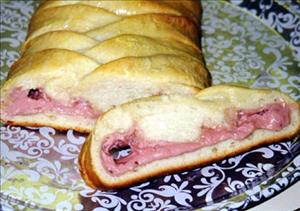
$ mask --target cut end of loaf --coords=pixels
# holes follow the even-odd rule
[[[90,172],[85,175],[94,186],[101,189],[113,189],[126,187],[159,176],[189,169],[252,149],[252,148],[290,138],[298,134],[300,130],[300,120],[299,105],[288,97],[278,92],[263,90],[251,90],[243,88],[223,86],[217,86],[199,92],[195,97],[169,96],[157,97],[132,102],[112,109],[99,120],[93,133],[88,141],[88,147],[82,155],[89,165],[82,167]],[[129,156],[118,160],[108,156],[111,151],[129,145],[135,158]],[[236,108],[243,113],[238,122],[232,122],[227,120],[230,108]],[[257,122],[262,122],[268,112],[272,115],[271,120],[283,122],[273,127],[269,125],[262,126]],[[238,95],[253,96],[251,103],[238,101]],[[242,131],[236,132],[228,136],[228,132],[234,131],[230,127],[240,127]],[[251,132],[246,131],[253,126],[266,128],[256,129]],[[157,160],[150,157],[150,161],[144,162],[146,156],[151,157],[157,156]],[[125,171],[120,170],[131,162],[131,166]],[[206,134],[210,134],[214,138],[206,139]],[[217,134],[224,133],[224,137],[211,133],[215,131]],[[222,141],[213,141],[216,136]],[[255,118],[263,118],[256,122]],[[210,128],[203,129],[203,125]],[[115,162],[114,167],[109,166]],[[241,126],[233,126],[238,123]],[[225,92],[230,93],[227,97]],[[168,151],[168,155],[164,155]],[[140,157],[136,154],[140,153]]]

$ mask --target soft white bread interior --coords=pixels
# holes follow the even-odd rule
[[[201,12],[199,1],[172,2],[168,1],[101,1],[44,1],[34,14],[31,20],[27,37],[21,49],[21,57],[11,68],[7,80],[1,88],[1,120],[7,123],[14,124],[32,126],[46,125],[61,129],[74,129],[83,132],[90,132],[97,118],[89,118],[84,115],[84,109],[92,109],[96,117],[113,106],[143,97],[165,94],[174,94],[193,95],[199,90],[210,85],[210,75],[205,66],[199,45],[199,23]],[[78,102],[84,107],[80,117],[70,110]],[[21,108],[13,109],[17,102],[24,101]],[[26,110],[26,102],[31,104],[31,108]],[[46,105],[49,109],[41,109],[41,104]],[[38,92],[40,97],[36,97]]]
[[[98,120],[96,126],[85,143],[80,155],[80,166],[82,176],[90,187],[102,189],[110,189],[123,188],[154,177],[162,175],[189,169],[233,155],[246,151],[261,145],[287,139],[300,133],[300,111],[299,104],[286,95],[276,91],[266,90],[253,90],[239,87],[220,85],[201,90],[196,96],[189,97],[177,96],[165,96],[145,98],[119,106],[108,111]],[[288,106],[289,112],[288,116],[289,122],[282,128],[274,130],[266,129],[256,129],[247,136],[241,139],[229,138],[212,144],[206,143],[200,143],[201,147],[188,152],[138,165],[120,174],[112,174],[104,162],[102,156],[109,140],[114,136],[117,143],[134,130],[132,134],[128,136],[131,141],[140,142],[146,145],[150,143],[159,152],[161,142],[168,142],[175,145],[170,151],[175,151],[179,144],[203,142],[204,127],[215,129],[219,127],[229,128],[236,124],[230,121],[230,116],[234,116],[232,112],[245,110],[260,115],[265,112],[264,107],[275,104]],[[276,111],[271,118],[280,117],[285,114]],[[113,159],[118,169],[127,164],[119,163]],[[144,156],[139,158],[143,159],[147,156],[145,151]],[[139,150],[143,151],[143,145]],[[254,112],[255,108],[260,110]]]

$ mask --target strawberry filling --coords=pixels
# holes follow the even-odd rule
[[[6,102],[1,102],[1,114],[6,116],[11,117],[19,115],[29,115],[41,113],[46,113],[44,112],[50,113],[66,115],[75,116],[79,116],[90,119],[95,120],[100,114],[100,112],[95,111],[89,103],[81,99],[75,100],[69,103],[64,103],[53,99],[46,94],[42,88],[37,88],[28,90],[24,90],[20,88],[15,88],[10,94]]]
[[[176,142],[160,140],[147,140],[143,135],[142,131],[136,127],[124,133],[115,133],[111,134],[106,137],[100,153],[101,159],[104,166],[109,173],[114,176],[118,176],[136,168],[137,166],[149,163],[153,161],[168,158],[197,150],[203,147],[210,146],[229,139],[241,140],[246,138],[258,129],[264,129],[274,131],[278,131],[290,124],[290,109],[287,104],[278,102],[261,107],[257,109],[247,109],[235,110],[233,116],[229,117],[230,127],[221,126],[213,127],[202,126],[200,136],[196,140],[183,142]],[[124,148],[127,151],[121,155],[116,155],[118,149],[121,153]]]

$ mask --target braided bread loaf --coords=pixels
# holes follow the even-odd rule
[[[27,37],[21,49],[21,57],[11,68],[7,80],[1,89],[1,117],[2,121],[12,124],[37,126],[42,124],[60,129],[73,129],[83,132],[90,132],[96,120],[101,114],[114,106],[142,97],[165,94],[182,94],[191,95],[210,85],[210,76],[205,66],[199,46],[199,23],[201,11],[198,1],[151,1],[147,0],[135,1],[81,1],[46,1],[42,3],[31,19]]]

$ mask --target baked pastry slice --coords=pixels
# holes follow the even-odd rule
[[[95,128],[83,146],[79,159],[80,167],[82,176],[89,186],[100,189],[112,189],[123,188],[154,177],[189,169],[249,150],[260,145],[271,143],[290,138],[300,133],[300,109],[299,104],[280,92],[268,90],[254,90],[238,87],[221,85],[204,89],[196,95],[191,97],[175,96],[167,96],[153,97],[137,100],[128,104],[124,104],[108,111],[98,120]]]

